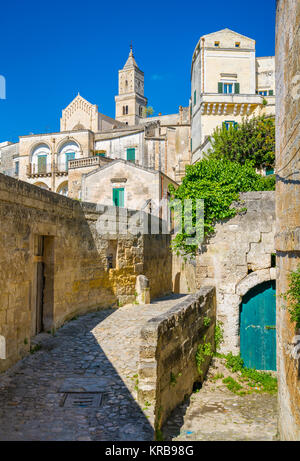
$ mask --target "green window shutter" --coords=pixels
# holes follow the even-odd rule
[[[273,168],[270,168],[266,169],[266,176],[271,175],[275,174],[274,173],[274,169]]]
[[[192,137],[190,140],[190,147],[192,153]]]
[[[113,204],[117,207],[124,207],[124,188],[114,188],[113,191]]]
[[[234,86],[234,90],[235,94],[240,94],[240,85],[239,83],[235,83]]]
[[[135,148],[128,148],[127,151],[127,161],[135,162]]]
[[[66,171],[68,171],[68,166],[69,160],[71,160],[75,159],[75,153],[73,152],[71,153],[66,153]]]
[[[273,90],[269,90],[269,96],[273,96],[274,95],[274,91]]]
[[[223,93],[223,84],[224,83],[220,82],[218,84],[218,93]]]
[[[196,105],[196,89],[194,92],[194,105]]]
[[[38,173],[46,173],[47,165],[47,156],[45,155],[39,155],[38,158]]]

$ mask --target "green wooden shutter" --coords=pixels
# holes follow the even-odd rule
[[[66,155],[65,159],[66,157],[66,171],[68,171],[68,166],[69,160],[71,160],[75,158],[75,154],[73,151],[72,153],[68,153],[64,154]]]
[[[267,168],[266,171],[266,176],[271,175],[275,174],[274,173],[274,169],[272,168]]]
[[[240,85],[239,83],[235,83],[234,86],[234,90],[235,94],[239,94],[240,92]]]
[[[218,84],[218,93],[223,93],[223,84],[224,83],[220,82]]]
[[[39,155],[38,158],[38,173],[42,173],[40,174],[46,173],[47,165],[47,156],[45,155]]]
[[[124,188],[114,188],[113,191],[113,202],[115,206],[120,207],[124,207]]]
[[[274,91],[273,90],[269,90],[269,96],[273,96],[274,95]]]
[[[194,105],[196,105],[196,89],[194,92]]]
[[[135,162],[135,148],[128,148],[127,151],[127,160],[133,162]]]

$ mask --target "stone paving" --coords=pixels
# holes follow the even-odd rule
[[[277,395],[255,393],[243,396],[237,395],[228,390],[226,386],[222,384],[222,379],[218,380],[210,379],[218,374],[231,375],[215,358],[201,390],[192,394],[190,398],[176,409],[171,416],[163,429],[164,440],[183,441],[269,441],[276,440],[277,434]]]
[[[35,341],[43,346],[33,354],[26,357],[5,373],[0,375],[0,441],[29,440],[59,441],[92,440],[114,441],[153,440],[153,431],[147,419],[150,409],[141,409],[136,401],[138,378],[139,331],[147,320],[168,310],[179,300],[177,295],[145,306],[130,305],[115,309],[108,309],[85,315],[71,321],[56,332],[54,336],[47,334],[39,335]],[[174,411],[163,429],[164,440],[184,441],[207,440],[272,440],[276,438],[277,424],[277,397],[264,394],[255,394],[242,397],[231,393],[225,386],[208,379],[200,391],[194,394]],[[211,367],[209,376],[218,372],[218,368]]]
[[[85,315],[71,321],[56,332],[55,336],[46,333],[36,337],[42,348],[24,359],[0,376],[0,441],[25,440],[35,441],[40,440],[50,441],[75,440],[153,440],[153,432],[147,418],[147,411],[143,411],[136,402],[137,374],[137,365],[139,349],[139,333],[142,326],[147,320],[168,310],[177,302],[180,296],[175,295],[148,305],[130,305],[115,309],[108,309]]]

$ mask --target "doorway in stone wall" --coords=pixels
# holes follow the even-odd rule
[[[35,300],[35,334],[51,329],[53,325],[54,293],[53,291],[54,283],[54,237],[45,236],[37,234],[35,244],[36,279]]]
[[[240,314],[240,350],[241,356],[244,361],[245,366],[259,370],[276,370],[276,288],[275,281],[269,281],[258,285],[251,289],[242,299]]]

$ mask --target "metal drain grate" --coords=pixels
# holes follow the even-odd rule
[[[60,406],[68,408],[98,408],[102,405],[103,395],[100,393],[65,393],[61,399]]]

